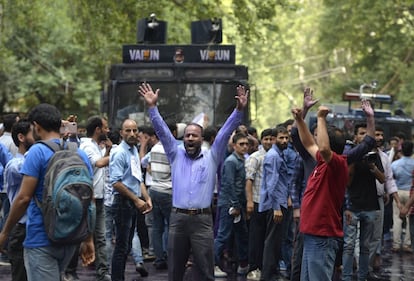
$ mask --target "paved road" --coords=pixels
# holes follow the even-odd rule
[[[390,253],[384,255],[383,264],[383,268],[385,272],[381,280],[388,281],[414,281],[414,255],[406,253]],[[167,271],[165,270],[158,271],[153,267],[151,262],[147,262],[145,265],[149,272],[149,276],[144,278],[140,277],[135,271],[135,267],[129,258],[127,265],[126,272],[126,281],[163,281],[167,280]],[[95,280],[93,268],[85,268],[79,267],[78,274],[81,281],[91,281]],[[0,281],[11,281],[10,274],[10,266],[0,266]],[[245,277],[238,276],[235,272],[235,266],[232,272],[229,272],[229,277],[226,279],[218,279],[216,280],[229,281],[245,281]],[[185,281],[197,281],[192,278],[191,273],[191,267],[186,274]],[[227,270],[231,271],[232,269],[228,268]],[[339,278],[334,281],[339,280]]]

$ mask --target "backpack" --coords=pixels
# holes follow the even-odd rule
[[[47,235],[52,244],[74,244],[79,243],[84,240],[88,235],[94,231],[96,219],[96,209],[94,200],[93,183],[90,173],[87,166],[77,152],[78,148],[76,143],[70,142],[58,144],[52,141],[38,141],[54,151],[54,155],[50,159],[46,171],[44,182],[44,186],[41,203],[35,196],[36,204],[41,210]]]

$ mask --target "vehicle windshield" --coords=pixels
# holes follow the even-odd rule
[[[160,112],[166,122],[179,123],[190,123],[198,116],[203,113],[209,118],[209,125],[222,125],[235,107],[236,102],[234,97],[236,93],[237,82],[223,83],[188,83],[166,82],[151,82],[153,89],[160,89],[159,99],[157,104]],[[139,126],[150,123],[145,105],[142,97],[140,97],[137,91],[138,87],[136,83],[129,82],[125,83],[116,83],[114,100],[110,102],[110,108],[112,119],[110,123],[114,125],[119,126],[122,120],[126,118],[130,118],[136,120]]]

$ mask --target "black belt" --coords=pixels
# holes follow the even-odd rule
[[[211,214],[211,210],[210,208],[196,209],[185,209],[177,208],[173,207],[172,210],[173,212],[186,214],[189,215],[209,214]]]

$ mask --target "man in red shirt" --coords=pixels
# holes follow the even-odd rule
[[[341,208],[344,200],[346,185],[348,181],[348,170],[346,156],[341,155],[345,145],[345,137],[343,133],[340,129],[333,127],[327,128],[326,119],[329,109],[324,106],[320,106],[317,115],[317,134],[316,143],[302,117],[301,109],[293,109],[292,112],[296,121],[301,141],[308,152],[318,163],[309,178],[302,202],[301,211],[300,231],[304,234],[304,245],[301,274],[301,280],[331,280],[335,262],[336,254],[339,248],[343,233]]]

